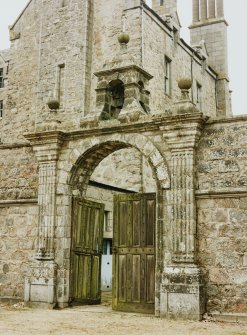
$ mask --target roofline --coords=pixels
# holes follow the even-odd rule
[[[13,29],[14,27],[17,23],[28,7],[32,1],[33,0],[29,0],[29,1],[19,15],[12,25],[9,26],[9,29]]]
[[[200,57],[193,47],[188,44],[183,38],[180,38],[181,43],[188,49],[190,50],[190,52],[197,56],[199,59]],[[214,68],[212,68],[209,64],[208,67],[210,70],[211,71],[216,75],[214,76],[218,76],[218,74]]]
[[[0,56],[5,63],[8,63],[9,61],[9,56],[8,58],[7,56],[8,59],[4,59],[6,58],[3,56],[4,51],[10,50],[9,51],[11,50],[9,49],[5,49],[1,50],[0,51]]]
[[[2,55],[1,50],[0,52],[0,56],[5,63],[7,63],[7,62]]]

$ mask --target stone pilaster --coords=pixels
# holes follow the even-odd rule
[[[171,167],[172,183],[171,197],[170,199],[172,207],[173,247],[173,253],[174,251],[173,260],[176,262],[194,262],[194,254],[195,218],[196,220],[195,212],[194,189],[193,185],[194,181],[194,155],[193,148],[173,149],[172,154],[172,169]]]
[[[56,183],[56,161],[49,161],[40,163],[39,168],[39,190],[38,194],[39,216],[39,227],[38,246],[37,250],[36,259],[48,259],[46,260],[54,259],[54,238],[55,216],[55,205]]]
[[[26,137],[32,144],[39,166],[39,185],[38,194],[39,216],[38,228],[37,245],[35,259],[31,266],[31,275],[25,279],[25,301],[32,305],[45,303],[53,307],[56,302],[56,287],[57,265],[55,261],[55,249],[54,245],[56,212],[56,185],[57,163],[59,152],[63,139],[63,133],[59,132],[47,132],[28,135]]]
[[[170,261],[165,261],[161,287],[161,315],[167,317],[176,317],[197,320],[201,319],[204,311],[204,303],[203,280],[201,272],[196,263],[196,205],[194,193],[195,193],[195,150],[200,137],[201,131],[204,121],[202,114],[198,113],[192,114],[185,114],[178,117],[174,117],[171,125],[164,128],[164,135],[171,151],[171,187],[168,198],[169,226],[169,236],[167,237],[172,243],[172,251],[170,257]]]

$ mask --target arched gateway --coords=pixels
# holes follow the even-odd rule
[[[115,135],[113,136],[101,136],[88,142],[80,141],[69,156],[68,162],[72,167],[68,177],[72,193],[72,227],[70,286],[70,301],[78,303],[99,303],[101,290],[100,283],[102,245],[103,237],[104,213],[103,203],[89,201],[86,196],[87,187],[92,174],[99,163],[114,152],[122,153],[123,149],[130,148],[135,149],[150,163],[156,184],[156,194],[122,193],[114,196],[113,224],[114,228],[113,237],[113,273],[112,277],[113,297],[113,308],[120,310],[150,312],[154,312],[155,292],[155,264],[158,260],[157,251],[161,249],[156,234],[158,217],[157,213],[159,207],[159,216],[163,211],[163,200],[162,191],[169,188],[170,182],[167,163],[157,148],[147,137],[139,134],[123,135]],[[122,166],[121,173],[127,173]],[[112,195],[108,194],[112,199],[107,201],[113,202]],[[125,159],[124,154],[121,159]]]
[[[137,223],[133,221],[126,230],[130,229],[138,234],[138,224],[147,222],[146,217],[155,217],[153,224],[154,239],[141,246],[136,243],[129,245],[118,241],[123,232],[118,228],[125,226],[116,219],[115,231],[118,236],[114,235],[115,263],[113,282],[114,293],[113,308],[124,309],[127,305],[129,310],[154,311],[158,315],[166,315],[168,305],[172,314],[173,303],[179,299],[181,313],[186,314],[187,308],[194,318],[198,318],[201,312],[199,303],[201,298],[201,274],[194,262],[195,242],[195,211],[193,173],[193,156],[196,139],[200,133],[200,125],[203,121],[202,115],[196,112],[195,115],[179,117],[180,124],[170,125],[170,118],[163,116],[148,116],[136,121],[134,128],[132,122],[119,122],[109,123],[100,121],[96,127],[93,126],[69,133],[54,131],[33,134],[27,136],[31,143],[39,163],[39,219],[37,252],[30,275],[26,278],[25,293],[25,300],[32,304],[45,303],[51,306],[65,307],[76,296],[75,286],[83,291],[97,294],[99,288],[94,285],[92,290],[83,289],[77,281],[90,269],[84,264],[89,262],[79,238],[77,247],[74,243],[75,229],[82,225],[72,205],[73,199],[80,208],[80,201],[84,200],[90,178],[97,165],[112,153],[132,148],[139,152],[150,165],[156,186],[156,194],[154,198],[135,194],[128,201],[122,197],[122,209],[120,220],[126,214],[124,208],[138,206],[138,202],[145,203],[144,208],[149,207],[150,212],[140,213],[145,221]],[[128,261],[132,269],[139,270],[139,276],[131,277],[131,284],[126,274]],[[88,228],[98,224],[94,218],[94,222],[83,226],[82,231],[96,234],[97,230]],[[97,253],[95,262],[91,264],[90,273],[99,274],[95,268],[100,263]],[[144,283],[146,304],[140,299],[143,279]],[[150,276],[146,278],[140,275],[142,267]],[[189,299],[189,307],[182,304],[183,299]],[[92,248],[90,257],[95,257],[95,248]],[[134,286],[137,290],[137,297],[130,288]],[[189,124],[191,128],[189,133],[187,129]],[[94,214],[101,208],[96,208]],[[76,275],[75,264],[78,271]],[[87,251],[87,257],[91,252]]]

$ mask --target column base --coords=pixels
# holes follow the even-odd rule
[[[178,265],[170,266],[165,268],[162,276],[160,310],[160,316],[164,318],[195,320],[202,320],[202,317],[205,311],[205,295],[202,274],[196,265],[190,264]]]
[[[31,267],[31,274],[25,278],[25,289],[24,300],[26,304],[31,307],[35,307],[54,308],[57,302],[56,295],[56,287],[57,269],[57,265],[54,261],[40,260],[36,260]]]

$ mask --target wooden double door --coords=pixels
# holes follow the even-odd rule
[[[155,212],[155,194],[121,194],[114,197],[113,238],[113,276],[112,280],[113,288],[113,298],[112,303],[113,309],[132,312],[150,313],[154,313],[155,289]],[[89,201],[82,200],[74,202],[73,211],[74,222],[73,229],[72,258],[72,300],[84,303],[100,303],[101,258],[102,252],[103,230],[104,205]]]

